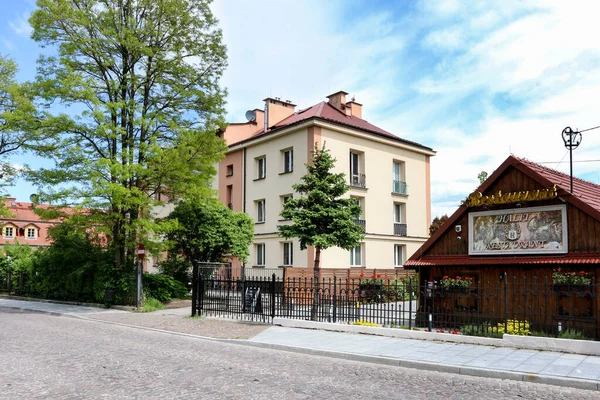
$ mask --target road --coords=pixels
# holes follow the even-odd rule
[[[170,334],[66,317],[4,309],[0,309],[0,399],[88,399],[92,398],[117,399],[394,399],[600,399],[600,393],[531,383],[472,377],[386,366],[271,350]]]

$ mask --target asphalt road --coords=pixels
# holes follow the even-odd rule
[[[589,391],[513,381],[507,381],[393,367],[237,345],[66,317],[4,309],[0,309],[0,399],[277,399],[515,399],[600,399],[600,393]]]

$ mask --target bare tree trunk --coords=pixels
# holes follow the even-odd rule
[[[320,300],[320,294],[319,290],[320,286],[320,261],[321,247],[316,246],[314,266],[313,291],[313,302],[311,310],[311,321],[317,321],[318,312]]]

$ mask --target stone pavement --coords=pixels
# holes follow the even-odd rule
[[[257,335],[248,340],[228,340],[234,343],[330,357],[465,375],[533,382],[591,390],[600,390],[600,357],[549,351],[529,350],[473,344],[451,343],[426,340],[409,339],[274,326],[262,326]],[[169,318],[169,325],[160,331],[182,332],[173,326],[201,322],[182,317],[187,314],[183,311],[161,310],[162,314],[152,313],[142,314],[116,310],[29,301],[23,301],[0,298],[0,307],[4,307],[84,318],[111,319],[118,316],[119,323],[140,326],[140,318]],[[217,321],[213,324],[232,324],[232,321]],[[226,329],[236,329],[232,325]]]

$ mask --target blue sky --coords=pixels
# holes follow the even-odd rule
[[[275,96],[291,100],[301,108],[317,103],[334,91],[345,90],[363,105],[363,118],[399,136],[431,147],[438,152],[432,160],[432,210],[434,216],[453,212],[461,200],[477,186],[477,175],[482,169],[490,173],[511,153],[568,173],[568,159],[560,134],[566,126],[581,130],[600,125],[600,114],[597,109],[600,98],[600,25],[596,20],[600,7],[596,2],[562,1],[458,1],[308,0],[298,1],[276,0],[216,0],[212,7],[220,22],[228,49],[229,65],[222,83],[228,89],[228,121],[243,121],[246,109],[261,108],[264,97]],[[36,58],[41,50],[29,39],[28,16],[35,7],[34,0],[4,1],[0,27],[0,52],[16,60],[21,68],[19,79],[34,79]],[[596,183],[600,182],[600,160],[600,147],[600,129],[583,133],[582,145],[573,153],[575,175]],[[9,192],[22,200],[36,190],[21,182]]]

